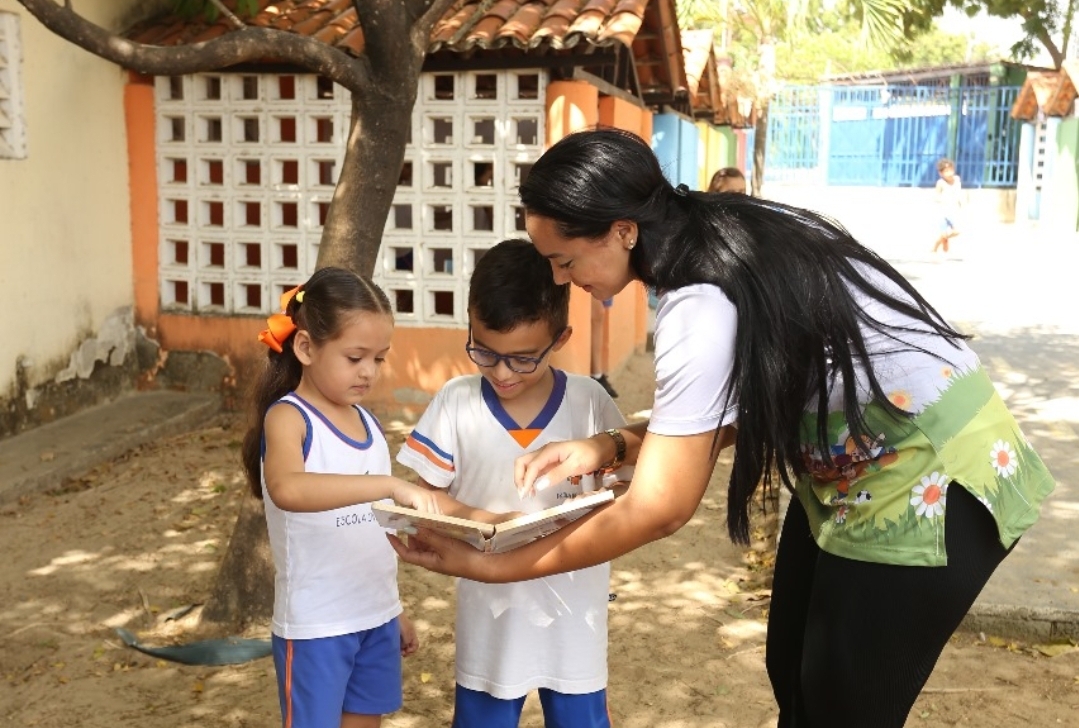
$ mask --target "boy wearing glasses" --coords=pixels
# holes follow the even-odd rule
[[[502,241],[484,254],[472,274],[468,299],[469,333],[466,351],[481,373],[449,380],[435,396],[396,458],[417,472],[423,485],[447,492],[452,498],[439,499],[444,514],[496,523],[508,517],[542,510],[599,487],[601,475],[585,476],[575,483],[562,481],[522,499],[513,482],[514,460],[548,442],[585,437],[624,425],[624,419],[603,387],[589,376],[568,374],[550,366],[549,358],[568,341],[569,286],[555,285],[550,265],[527,240]],[[457,583],[455,728],[516,728],[528,692],[537,689],[548,728],[609,728],[606,700],[609,563],[581,570],[517,583],[487,584],[461,579]],[[629,480],[628,468],[607,477]]]

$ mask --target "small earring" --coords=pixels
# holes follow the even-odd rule
[[[636,241],[635,240],[631,240],[628,245],[627,250],[632,250],[635,246]]]

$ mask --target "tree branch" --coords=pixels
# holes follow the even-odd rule
[[[426,26],[429,31],[445,14],[454,0],[414,0],[413,2],[407,3],[409,14],[414,20],[413,24],[417,27]]]
[[[1033,35],[1041,42],[1049,54],[1055,69],[1060,69],[1064,59],[1064,55],[1055,43],[1049,32],[1043,28],[1039,28]]]
[[[364,35],[364,53],[366,65],[373,79],[370,92],[388,96],[405,93],[416,96],[415,80],[425,56],[433,26],[451,5],[454,0],[354,0],[354,4]],[[403,49],[401,40],[407,38],[410,44]]]
[[[1073,22],[1076,9],[1076,0],[1068,0],[1067,7],[1064,14],[1065,19],[1062,32],[1061,48],[1063,49],[1062,55],[1066,55],[1070,42],[1073,29]]]
[[[324,76],[354,92],[365,89],[369,81],[369,74],[363,64],[343,52],[315,39],[280,30],[247,26],[207,42],[171,47],[161,47],[135,43],[110,32],[83,18],[69,8],[60,6],[52,0],[18,0],[26,9],[55,34],[100,57],[137,72],[153,75],[181,75],[216,70],[243,62],[271,60],[291,63]]]
[[[222,0],[210,0],[214,6],[218,9],[234,29],[242,29],[246,25],[226,6],[225,6]]]

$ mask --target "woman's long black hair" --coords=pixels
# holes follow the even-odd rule
[[[302,302],[297,299],[298,293],[289,300],[284,313],[292,319],[298,329],[306,330],[317,345],[338,337],[348,316],[361,312],[383,314],[392,317],[392,308],[386,295],[376,284],[343,268],[327,267],[316,271],[300,289],[303,293]],[[266,364],[253,388],[251,422],[242,445],[242,463],[252,494],[262,499],[261,466],[265,417],[270,407],[283,396],[294,390],[301,381],[303,367],[293,351],[294,331],[282,344],[282,352],[269,350]]]
[[[637,222],[639,243],[631,251],[630,264],[642,282],[660,292],[702,282],[718,286],[738,309],[731,396],[737,400],[736,449],[728,491],[728,530],[734,542],[749,542],[749,504],[759,483],[769,484],[774,471],[792,489],[791,477],[807,471],[801,446],[802,419],[809,408],[816,410],[816,442],[825,459],[829,457],[827,426],[829,392],[837,377],[842,381],[845,419],[855,443],[871,441],[857,397],[857,370],[862,367],[874,398],[898,417],[906,414],[888,400],[875,374],[859,323],[885,334],[906,348],[919,348],[903,342],[904,327],[886,327],[858,308],[851,289],[911,318],[953,343],[966,337],[951,327],[891,265],[855,240],[839,223],[813,212],[740,194],[702,193],[671,187],[650,147],[638,135],[614,129],[592,129],[568,135],[550,148],[533,166],[519,193],[527,212],[551,218],[566,237],[600,238],[620,219]],[[878,272],[899,287],[910,299],[890,295],[868,280],[856,263]]]

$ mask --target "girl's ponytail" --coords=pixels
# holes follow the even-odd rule
[[[242,463],[252,494],[257,498],[262,499],[261,468],[265,417],[270,407],[280,398],[297,387],[302,375],[302,365],[296,357],[291,344],[297,327],[293,317],[303,297],[303,291],[298,287],[282,295],[282,313],[272,315],[267,321],[268,327],[259,336],[259,340],[269,348],[267,361],[254,386],[252,396],[253,405],[251,415],[253,419],[244,438],[241,451]]]

